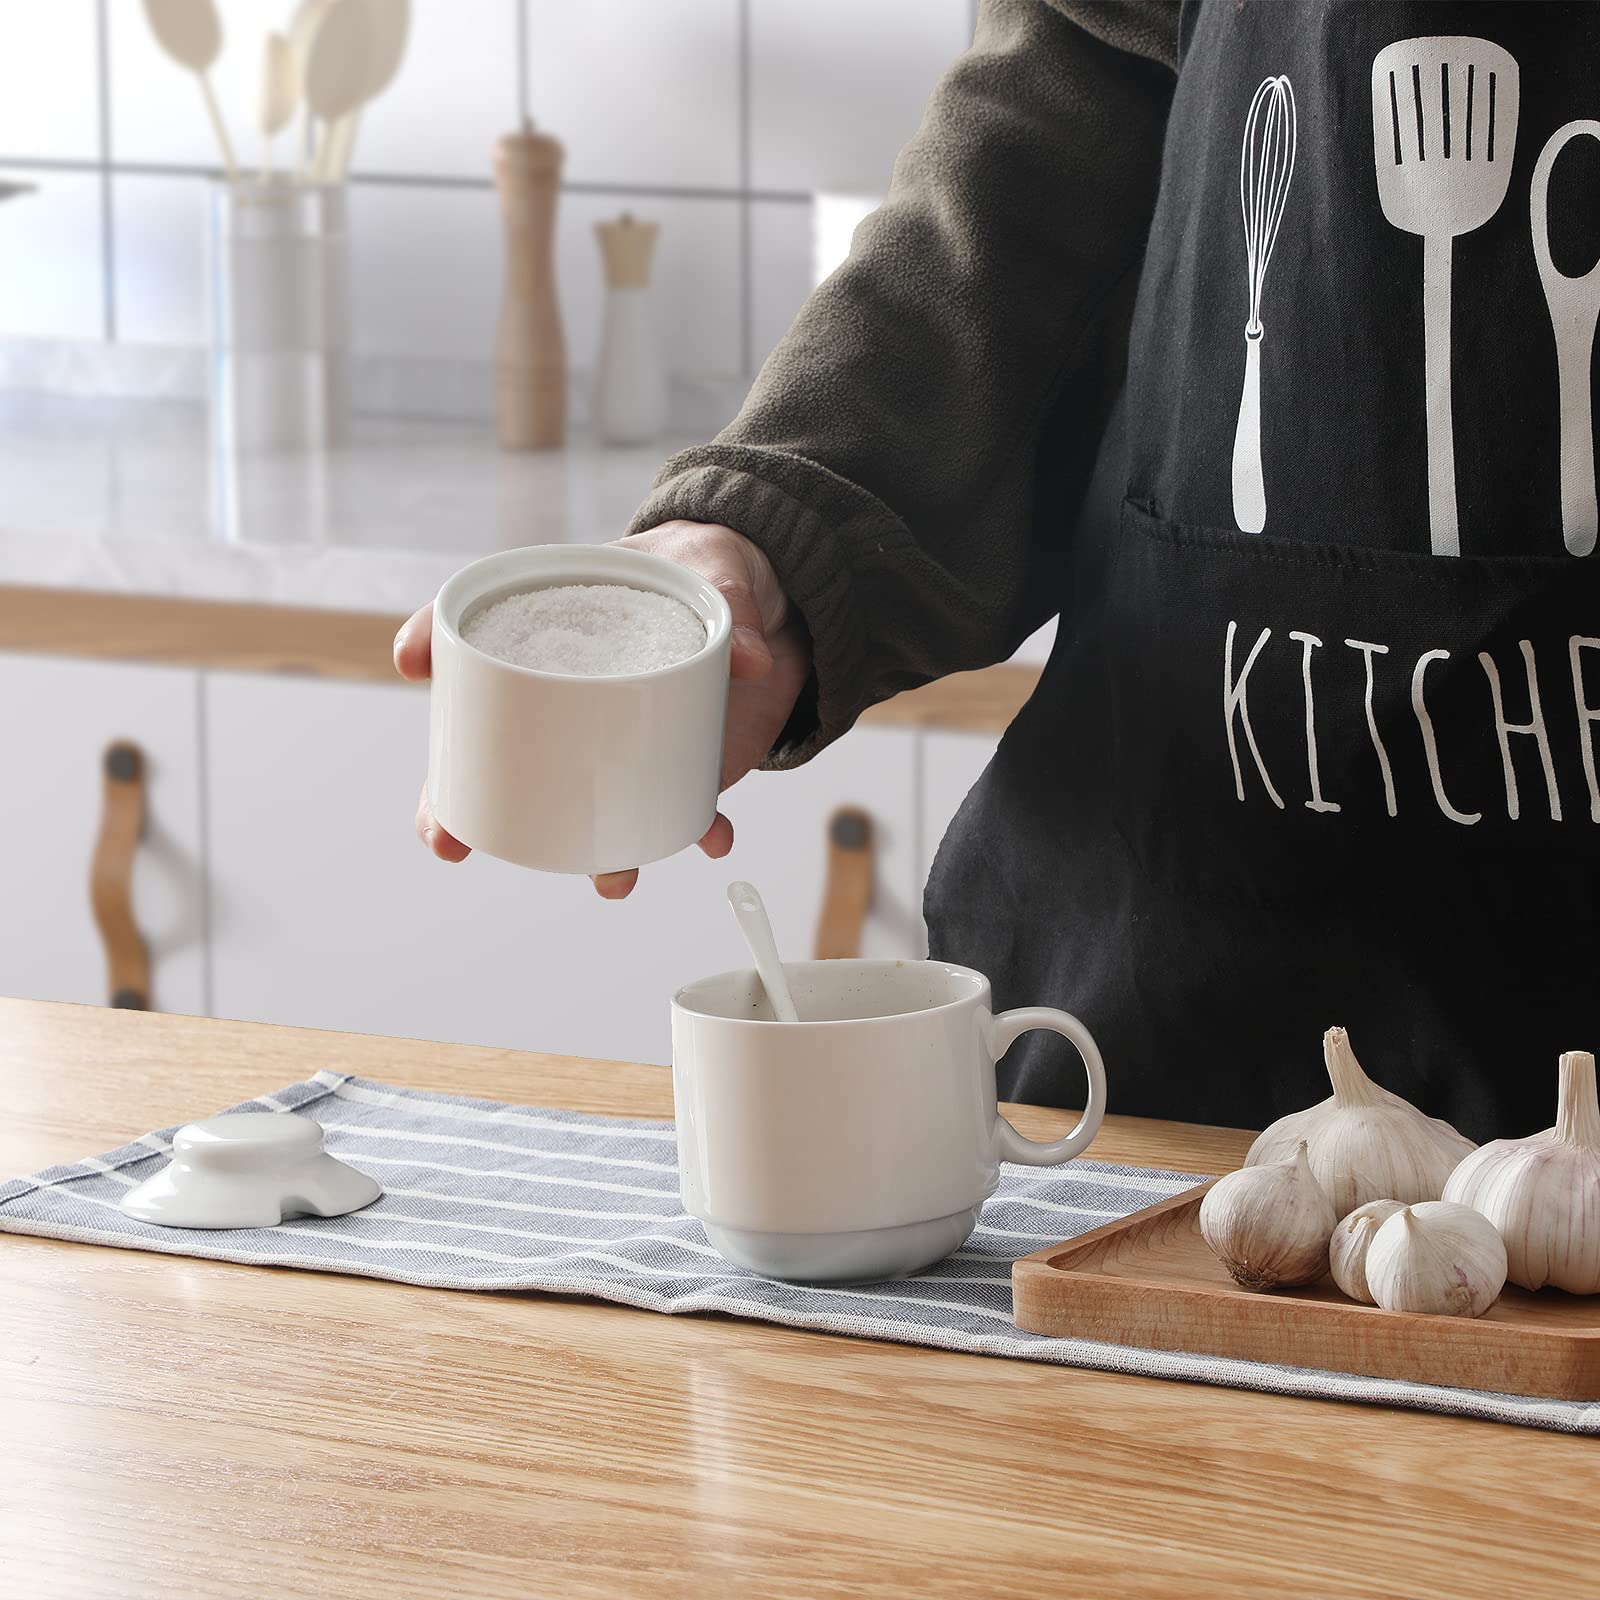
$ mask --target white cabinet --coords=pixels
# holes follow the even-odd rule
[[[933,731],[923,735],[920,751],[920,830],[923,842],[922,879],[926,880],[943,837],[970,792],[994,755],[998,740],[993,735]]]
[[[101,818],[104,750],[117,739],[135,743],[146,757],[146,822],[131,878],[135,916],[151,952],[154,1007],[319,1027],[502,1045],[605,1058],[668,1059],[668,997],[681,983],[746,961],[723,889],[736,876],[761,887],[785,953],[810,955],[826,879],[826,823],[836,806],[862,806],[874,819],[876,866],[865,954],[922,954],[921,889],[943,833],[993,752],[993,737],[864,726],[796,772],[751,775],[722,799],[737,831],[733,854],[715,863],[693,850],[647,869],[628,901],[602,902],[586,880],[535,874],[482,857],[454,867],[435,860],[415,841],[412,818],[426,758],[427,694],[418,689],[0,654],[0,738],[9,766],[0,806],[9,848],[0,859],[0,994],[105,1003],[106,961],[90,909],[88,876]]]
[[[0,749],[6,766],[0,809],[5,845],[0,860],[0,994],[104,1004],[108,993],[104,951],[90,908],[88,875],[101,820],[104,751],[114,741],[130,741],[144,754],[146,820],[132,870],[132,910],[151,957],[151,1005],[167,1011],[201,1012],[206,1009],[203,862],[197,715],[199,676],[191,671],[120,663],[0,654]]]
[[[218,1015],[616,1058],[665,1061],[669,1056],[668,999],[677,985],[745,961],[723,888],[733,877],[748,877],[762,888],[785,951],[809,955],[824,876],[826,818],[837,804],[860,804],[877,822],[878,870],[866,952],[898,955],[920,948],[922,875],[913,732],[863,729],[796,773],[752,775],[723,798],[738,835],[732,856],[713,863],[694,850],[647,869],[629,900],[603,903],[586,880],[540,875],[478,857],[456,867],[436,861],[414,840],[412,819],[426,760],[427,695],[417,689],[214,673],[205,677],[214,1009]]]

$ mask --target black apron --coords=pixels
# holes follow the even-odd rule
[[[934,951],[990,972],[999,1004],[1055,1003],[1079,1013],[1103,1045],[1114,1111],[1255,1127],[1327,1094],[1319,1037],[1340,1023],[1379,1080],[1479,1139],[1550,1125],[1558,1052],[1600,1046],[1596,919],[1600,874],[1600,582],[1593,491],[1589,290],[1580,280],[1600,252],[1600,120],[1600,43],[1600,6],[1206,3],[1187,6],[1161,186],[1131,334],[1128,379],[1076,528],[1057,644],[1041,683],[959,816],[934,867],[927,907]],[[1034,1033],[1014,1047],[1000,1074],[1008,1098],[1080,1104],[1082,1068],[1060,1040]]]

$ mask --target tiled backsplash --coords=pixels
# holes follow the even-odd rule
[[[655,275],[658,322],[679,390],[735,396],[791,319],[810,284],[810,196],[813,189],[882,190],[896,150],[915,128],[931,85],[971,38],[974,0],[414,0],[412,34],[402,73],[362,120],[352,185],[352,349],[368,376],[357,392],[398,409],[473,409],[487,400],[486,369],[499,295],[500,222],[491,176],[492,144],[527,109],[568,148],[558,250],[560,293],[574,368],[587,368],[597,341],[603,281],[591,224],[625,208],[662,224]],[[203,341],[202,228],[205,175],[218,162],[196,85],[158,53],[137,0],[52,0],[49,6],[0,5],[0,176],[37,184],[37,192],[0,204],[0,381],[45,383],[84,366],[81,350],[65,362],[54,341],[106,341],[112,388],[198,380],[199,362],[177,355]],[[251,117],[261,36],[286,24],[292,0],[218,0],[228,41],[213,76],[242,162],[261,159]]]

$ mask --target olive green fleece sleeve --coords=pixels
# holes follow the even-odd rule
[[[936,88],[920,131],[898,156],[887,202],[857,230],[849,258],[815,293],[764,366],[739,415],[713,442],[673,456],[631,526],[633,532],[676,518],[728,524],[763,548],[812,634],[814,689],[768,764],[794,765],[842,734],[868,706],[931,678],[1003,659],[1059,606],[1061,546],[1122,375],[1135,277],[1154,204],[1177,38],[1177,6],[985,0],[974,44]]]

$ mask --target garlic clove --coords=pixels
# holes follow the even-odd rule
[[[1238,1283],[1251,1291],[1307,1283],[1322,1278],[1328,1267],[1328,1241],[1337,1219],[1333,1207],[1314,1177],[1303,1141],[1288,1161],[1243,1168],[1216,1181],[1202,1201],[1198,1219],[1203,1238]]]
[[[1479,1317],[1498,1299],[1506,1281],[1507,1249],[1494,1225],[1473,1208],[1443,1200],[1402,1207],[1379,1226],[1366,1252],[1365,1275],[1375,1303],[1387,1311]]]
[[[1336,1284],[1347,1297],[1363,1303],[1375,1304],[1365,1271],[1366,1259],[1372,1240],[1381,1224],[1398,1211],[1406,1209],[1401,1202],[1389,1198],[1366,1203],[1344,1217],[1334,1230],[1329,1246],[1330,1272]]]
[[[1373,1082],[1358,1063],[1344,1028],[1334,1027],[1324,1033],[1324,1059],[1334,1093],[1327,1101],[1277,1120],[1257,1138],[1246,1158],[1246,1167],[1287,1159],[1301,1140],[1307,1142],[1312,1169],[1341,1217],[1376,1199],[1391,1198],[1407,1204],[1440,1198],[1449,1175],[1475,1147],[1446,1122],[1427,1116],[1408,1102]]]
[[[1560,1057],[1557,1120],[1553,1127],[1524,1139],[1495,1141],[1468,1155],[1448,1178],[1443,1198],[1473,1207],[1495,1225],[1506,1243],[1509,1280],[1530,1291],[1548,1285],[1576,1294],[1600,1294],[1600,1100],[1597,1096],[1595,1057],[1587,1052],[1567,1052]]]

